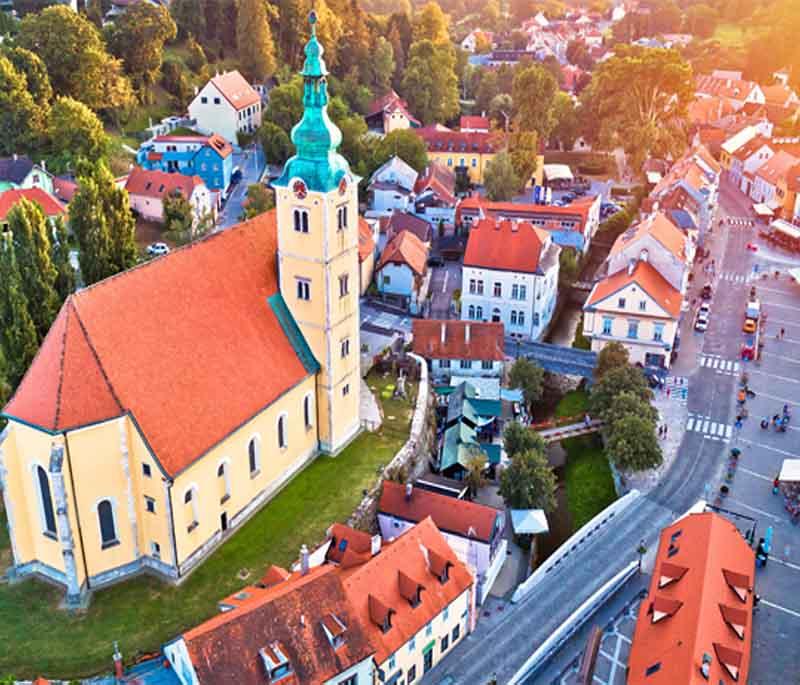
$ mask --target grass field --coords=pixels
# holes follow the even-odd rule
[[[744,28],[740,24],[732,23],[720,23],[717,27],[711,39],[718,42],[722,45],[728,47],[744,47],[746,35]]]
[[[408,383],[409,401],[383,397],[383,390],[395,379],[370,376],[368,382],[382,402],[385,421],[379,432],[363,434],[335,458],[319,457],[209,558],[178,588],[145,576],[96,593],[86,615],[71,615],[57,608],[64,591],[36,581],[0,586],[0,680],[9,675],[29,679],[41,674],[51,678],[76,678],[111,669],[112,644],[116,639],[127,662],[139,655],[158,650],[163,642],[216,613],[216,602],[245,584],[237,575],[243,568],[250,572],[250,582],[257,580],[269,564],[290,565],[297,557],[301,544],[314,545],[322,540],[332,522],[346,520],[363,497],[363,491],[374,484],[382,467],[388,463],[408,436],[416,387]],[[4,515],[0,511],[0,559],[10,560]]]
[[[565,477],[568,506],[572,517],[574,530],[577,530],[617,498],[610,468],[598,436],[582,436],[568,439],[561,443],[568,453]]]
[[[588,405],[588,393],[583,390],[575,390],[567,393],[563,396],[557,405],[555,411],[555,418],[582,416],[587,411]]]

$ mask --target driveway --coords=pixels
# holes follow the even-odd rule
[[[431,298],[430,318],[437,319],[458,318],[453,299],[453,294],[456,289],[461,289],[462,270],[460,262],[452,261],[446,261],[442,267],[433,267],[429,291]]]
[[[234,169],[238,168],[242,173],[242,178],[232,191],[219,215],[216,230],[222,230],[238,223],[243,213],[243,206],[248,186],[258,182],[264,169],[265,163],[265,158],[260,145],[255,144],[242,151],[233,153],[233,161]]]

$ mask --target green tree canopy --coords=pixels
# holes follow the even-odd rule
[[[628,392],[639,398],[644,402],[649,403],[652,398],[652,393],[648,386],[641,370],[633,366],[625,366],[611,369],[604,374],[592,387],[590,395],[590,410],[592,415],[606,417],[614,398],[622,392]]]
[[[369,58],[363,66],[365,73],[366,82],[375,95],[381,96],[388,92],[391,87],[392,78],[395,71],[395,64],[394,49],[391,42],[382,36],[376,40]]]
[[[520,182],[520,187],[524,187],[532,182],[539,163],[539,134],[535,131],[518,130],[511,134],[509,142],[509,153],[514,170]]]
[[[571,248],[562,248],[559,257],[559,285],[563,287],[569,287],[577,280],[579,273],[579,266],[575,250]]]
[[[488,198],[493,201],[508,201],[521,190],[522,184],[516,172],[510,155],[502,151],[487,162],[484,172],[484,183]]]
[[[699,4],[688,7],[686,15],[686,29],[693,35],[705,39],[712,37],[719,22],[720,16],[718,10],[706,4]]]
[[[265,119],[262,123],[258,130],[258,138],[263,148],[268,164],[283,165],[289,157],[293,154],[294,149],[288,134],[279,126],[273,122]]]
[[[402,85],[402,92],[409,103],[412,112],[426,124],[445,122],[455,117],[460,111],[458,87],[458,81],[455,71],[456,62],[454,50],[451,44],[435,43],[429,40],[422,40],[411,44]]]
[[[49,156],[54,172],[61,173],[69,169],[74,169],[79,159],[85,159],[93,163],[106,158],[110,148],[110,140],[96,114],[84,104],[67,96],[59,96],[50,111],[48,138],[49,138]]]
[[[523,357],[519,357],[512,366],[509,375],[510,388],[518,388],[522,390],[525,402],[529,408],[537,401],[541,398],[543,392],[544,374],[544,370],[535,362]]]
[[[52,261],[57,273],[55,288],[61,303],[76,289],[76,277],[75,270],[70,260],[70,249],[66,224],[62,218],[58,217],[54,224],[54,231],[55,237],[52,243]]]
[[[180,190],[176,190],[169,193],[165,193],[163,199],[163,204],[164,226],[166,231],[173,234],[181,235],[190,233],[194,222],[194,215],[192,206],[189,200],[183,194]]]
[[[375,151],[375,169],[396,154],[418,172],[422,173],[427,166],[429,161],[425,144],[412,130],[394,130],[386,135],[378,144]]]
[[[571,151],[580,133],[580,124],[576,107],[572,97],[563,91],[559,91],[555,97],[553,105],[553,115],[555,123],[551,136],[563,150]]]
[[[544,455],[540,451],[530,450],[516,454],[511,460],[510,464],[501,472],[499,493],[503,498],[508,508],[521,509],[531,509],[540,508],[547,512],[553,511],[556,507],[556,497],[557,479],[555,473]]]
[[[546,448],[544,440],[539,433],[513,420],[507,424],[503,434],[503,438],[504,450],[509,458],[524,452],[535,451],[544,453]]]
[[[268,211],[274,207],[274,193],[259,182],[248,186],[247,193],[247,199],[243,218],[248,219]]]
[[[413,21],[413,40],[417,42],[426,40],[436,44],[450,44],[450,39],[448,30],[449,20],[442,10],[439,4],[433,0],[429,0],[414,16]]]
[[[288,134],[303,115],[303,86],[301,77],[297,76],[289,81],[281,84],[271,90],[268,104],[265,113],[265,118],[278,126]]]
[[[268,5],[262,0],[240,0],[239,5],[237,24],[237,39],[239,60],[242,72],[249,79],[264,80],[272,76],[276,68],[275,49],[268,18],[267,9]]]
[[[663,456],[655,432],[655,425],[645,417],[627,414],[612,424],[606,446],[606,453],[609,459],[619,468],[632,471],[641,471],[659,466],[663,461]]]
[[[45,111],[41,105],[35,102],[28,88],[25,76],[16,70],[11,61],[0,53],[0,155],[5,156],[21,152],[32,152],[40,144],[45,125]]]
[[[39,56],[33,52],[21,47],[8,47],[3,50],[3,54],[11,61],[17,71],[25,76],[27,83],[28,89],[35,102],[41,107],[46,109],[53,98],[53,92],[46,66]]]
[[[558,91],[557,81],[549,71],[540,65],[532,65],[517,72],[514,78],[512,96],[515,107],[514,122],[517,131],[536,131],[542,139],[547,140],[555,125],[553,107],[555,96]]]
[[[621,343],[617,341],[613,341],[606,344],[598,353],[597,362],[593,372],[594,381],[599,381],[609,371],[616,368],[625,367],[629,366],[629,353],[627,348]]]
[[[176,25],[180,39],[189,37],[202,39],[206,34],[206,17],[203,5],[204,0],[172,0],[169,4],[169,10]]]
[[[622,391],[612,399],[611,404],[605,415],[600,417],[610,425],[613,425],[618,419],[628,415],[635,415],[648,420],[648,422],[655,425],[658,419],[658,411],[648,402],[642,400],[642,398],[629,391]]]

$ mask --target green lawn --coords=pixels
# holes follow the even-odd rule
[[[745,35],[745,31],[742,25],[735,23],[721,23],[718,24],[711,39],[718,42],[723,46],[728,47],[744,47]]]
[[[565,477],[568,506],[572,517],[574,530],[577,530],[617,498],[610,468],[604,453],[598,436],[584,436],[567,439],[561,443],[568,453]]]
[[[555,411],[555,418],[583,416],[587,410],[588,406],[588,393],[583,390],[575,390],[567,393],[563,396],[557,405]]]
[[[178,588],[144,576],[95,594],[87,615],[72,616],[56,608],[64,592],[37,581],[27,581],[16,586],[0,585],[0,678],[9,674],[29,679],[41,674],[51,678],[76,678],[111,669],[112,641],[118,640],[126,662],[143,653],[157,650],[164,641],[216,613],[216,602],[246,583],[236,577],[241,569],[250,571],[250,583],[258,579],[269,564],[290,565],[297,557],[301,544],[319,544],[331,523],[346,520],[361,500],[364,490],[373,485],[379,473],[407,438],[412,411],[412,402],[382,399],[385,421],[378,433],[364,433],[336,458],[318,458],[206,561]],[[368,384],[378,389],[378,395],[394,378],[369,377]],[[0,558],[8,558],[8,540],[0,534]],[[415,387],[408,385],[412,400]],[[6,527],[2,519],[0,531]]]

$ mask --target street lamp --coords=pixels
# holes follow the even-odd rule
[[[646,554],[647,550],[644,539],[641,539],[636,551],[638,555],[638,573],[641,574],[642,570],[642,563],[644,554]]]

